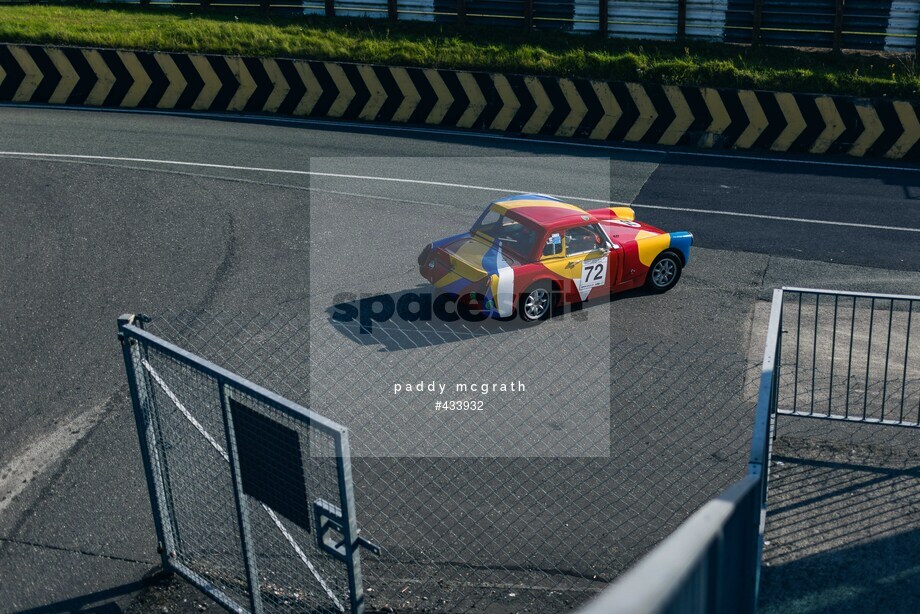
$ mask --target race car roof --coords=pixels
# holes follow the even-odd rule
[[[579,207],[562,201],[554,197],[538,194],[519,194],[502,198],[492,202],[490,207],[500,213],[511,211],[517,216],[549,230],[580,224],[596,222],[595,217]]]

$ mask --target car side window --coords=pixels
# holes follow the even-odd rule
[[[560,233],[553,233],[548,237],[543,249],[543,256],[553,256],[562,254],[563,249],[562,242],[562,237]]]
[[[566,254],[570,256],[600,249],[606,246],[606,242],[598,228],[593,225],[580,226],[565,230],[565,246]]]

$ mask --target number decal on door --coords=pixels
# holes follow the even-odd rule
[[[598,258],[584,261],[582,269],[580,288],[586,289],[604,285],[606,280],[607,266],[607,257]]]

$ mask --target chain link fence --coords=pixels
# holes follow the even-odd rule
[[[158,335],[348,427],[351,441],[356,511],[362,534],[382,546],[382,555],[361,560],[369,610],[466,611],[504,606],[517,610],[568,611],[592,596],[673,530],[697,507],[744,474],[759,369],[745,357],[713,346],[633,340],[618,330],[610,316],[613,305],[565,315],[535,327],[492,322],[476,323],[388,322],[375,325],[372,333],[362,334],[357,323],[339,323],[302,314],[248,315],[225,312],[158,313],[148,328]],[[426,383],[523,382],[523,393],[455,391],[453,401],[482,401],[483,410],[435,410],[438,392],[419,391],[402,398],[392,392],[395,382]],[[197,455],[211,455],[210,464],[223,462],[199,436]],[[266,554],[284,545],[264,540]],[[569,325],[574,319],[580,333],[575,338]]]

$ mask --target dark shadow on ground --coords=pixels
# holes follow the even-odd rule
[[[779,438],[771,472],[765,547],[761,574],[760,611],[769,613],[916,612],[920,601],[920,456],[915,447],[891,447],[844,445],[807,439]]]
[[[54,612],[91,612],[99,614],[116,614],[125,611],[114,600],[146,589],[157,581],[157,576],[151,576],[137,581],[57,602],[26,610],[21,610],[19,614],[34,614]]]
[[[761,573],[761,594],[759,611],[763,613],[825,613],[829,614],[882,612],[889,613],[912,613],[917,612],[920,596],[920,529],[911,531],[857,546],[806,557],[783,565],[763,567]]]

